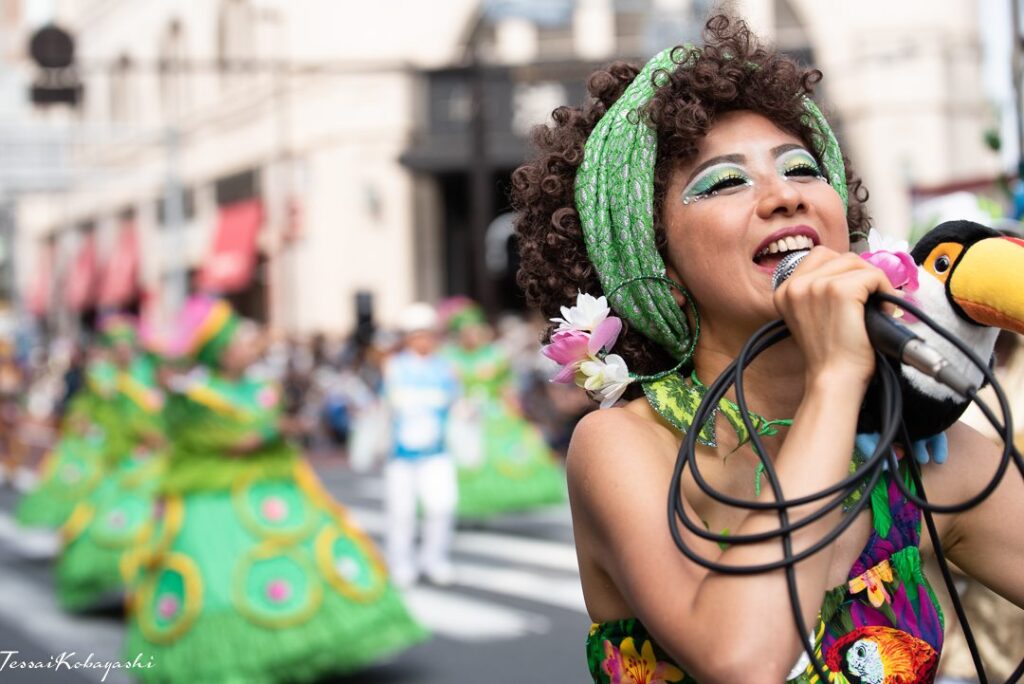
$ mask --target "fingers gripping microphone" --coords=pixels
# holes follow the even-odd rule
[[[876,350],[885,355],[918,370],[966,397],[978,388],[966,378],[943,356],[910,330],[894,321],[880,310],[876,301],[872,299],[865,306],[865,326],[869,339]],[[809,253],[806,249],[787,253],[780,261],[772,274],[772,288],[776,289],[791,276],[803,258]]]

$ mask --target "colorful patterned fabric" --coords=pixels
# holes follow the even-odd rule
[[[139,572],[132,583],[126,654],[147,653],[157,666],[138,674],[143,681],[193,683],[306,681],[357,670],[423,639],[427,634],[411,616],[390,581],[375,546],[321,486],[312,470],[280,436],[275,424],[281,412],[281,395],[275,386],[253,380],[234,381],[214,375],[197,375],[168,402],[168,425],[173,444],[154,534],[130,565]],[[232,449],[243,444],[253,448],[242,453]]]
[[[98,326],[99,332],[98,341],[105,346],[113,346],[118,343],[136,344],[138,340],[138,320],[132,316],[121,314],[110,314],[101,319]]]
[[[122,459],[113,469],[109,470],[90,493],[79,502],[61,529],[62,547],[55,569],[55,576],[58,600],[65,610],[74,611],[82,610],[119,597],[133,571],[133,562],[139,546],[149,540],[153,526],[153,509],[157,486],[164,462],[160,455],[138,448],[130,457]]]
[[[871,492],[872,534],[850,570],[847,582],[826,592],[815,634],[815,650],[818,658],[826,664],[831,683],[844,684],[855,682],[900,682],[904,684],[925,684],[933,681],[943,640],[943,616],[939,602],[922,570],[920,552],[920,510],[902,495],[891,474],[887,472]],[[657,661],[663,674],[675,665],[636,618],[594,625],[587,642],[588,667],[595,683],[612,684],[629,681],[644,682],[695,682],[691,677],[634,679],[616,678],[620,662],[642,662],[650,669],[649,662]],[[622,660],[628,640],[633,653],[639,644],[651,643],[650,659]],[[800,684],[815,684],[819,679],[805,657],[806,668],[788,681]],[[906,466],[898,475],[914,491]]]
[[[74,509],[95,487],[108,467],[106,454],[111,453],[107,433],[116,433],[118,426],[117,412],[114,406],[118,372],[114,365],[104,360],[90,362],[85,369],[85,383],[71,400],[67,414],[62,424],[59,439],[40,466],[40,483],[19,501],[15,516],[22,525],[57,528],[64,524]]]
[[[461,295],[447,298],[438,305],[437,312],[445,330],[456,333],[468,326],[473,325],[486,324],[486,317],[482,308],[470,298]]]
[[[657,89],[668,82],[668,73],[693,65],[701,52],[692,46],[682,46],[663,51],[650,60],[597,124],[586,142],[583,161],[576,174],[575,195],[589,258],[596,268],[601,285],[615,311],[637,329],[678,359],[683,359],[690,346],[692,333],[685,316],[673,297],[672,286],[665,281],[665,264],[656,247],[653,216],[654,172],[657,148],[656,133],[644,111]],[[846,205],[847,195],[845,171],[840,148],[826,120],[812,100],[804,98],[807,123],[817,130],[820,156],[830,183]]]
[[[164,462],[153,453],[152,447],[162,441],[163,429],[162,415],[163,395],[157,387],[155,362],[152,356],[139,355],[124,369],[118,369],[112,395],[107,403],[111,410],[112,420],[105,430],[102,445],[104,472],[96,487],[78,503],[61,530],[63,543],[56,569],[57,591],[60,602],[67,610],[81,610],[102,601],[123,589],[126,557],[147,538],[151,528],[152,508],[158,481]]]
[[[566,497],[565,475],[539,430],[527,420],[509,403],[514,381],[508,357],[497,345],[487,344],[470,351],[455,345],[444,352],[456,368],[466,398],[478,420],[479,427],[474,436],[479,442],[480,458],[473,462],[458,462],[459,496],[457,514],[460,518],[485,518],[504,512],[528,509],[563,502]]]
[[[190,357],[203,364],[210,366],[218,366],[221,357],[231,340],[239,324],[238,316],[226,300],[198,295],[188,299],[176,323],[178,334],[176,338],[168,343],[169,353],[175,356]]]

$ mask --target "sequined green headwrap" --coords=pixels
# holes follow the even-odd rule
[[[576,175],[575,198],[582,225],[589,258],[594,265],[610,306],[633,327],[661,346],[680,362],[687,361],[696,342],[696,331],[691,330],[684,311],[673,298],[673,289],[683,289],[665,278],[665,265],[655,245],[653,194],[657,143],[655,130],[646,117],[645,109],[657,89],[668,82],[670,73],[678,67],[687,68],[695,62],[701,52],[688,45],[666,50],[653,57],[596,125],[585,146],[584,159]],[[806,120],[817,132],[817,150],[831,185],[847,205],[847,186],[841,151],[829,124],[810,98],[805,97]]]

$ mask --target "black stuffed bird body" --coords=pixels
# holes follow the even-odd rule
[[[939,225],[924,236],[910,252],[917,267],[917,290],[905,292],[906,299],[959,338],[982,359],[990,361],[1000,328],[1024,334],[1024,240],[1003,236],[994,230],[970,221],[951,221]],[[915,369],[892,360],[899,376],[904,405],[903,417],[911,439],[916,440],[940,433],[955,423],[967,408],[970,400]],[[920,337],[977,387],[984,385],[984,375],[963,353],[922,322],[908,314],[896,321]],[[878,413],[878,387],[873,383],[860,415],[857,432],[878,432],[880,428]]]

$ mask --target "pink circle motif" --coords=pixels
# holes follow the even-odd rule
[[[272,522],[279,522],[288,516],[288,505],[283,499],[277,496],[270,496],[263,500],[261,508],[263,516],[268,520]]]
[[[115,510],[108,515],[108,522],[111,527],[116,529],[120,529],[124,527],[126,522],[126,518],[124,512],[120,510]]]
[[[284,580],[277,579],[272,581],[267,585],[266,592],[267,597],[273,602],[278,603],[285,601],[291,596],[291,588],[288,582]]]
[[[265,409],[271,409],[278,403],[278,394],[274,388],[269,386],[263,388],[258,394],[257,400],[261,407]]]
[[[177,597],[169,594],[165,594],[159,598],[157,606],[157,611],[160,617],[166,619],[172,619],[178,612],[180,607],[180,603]]]

